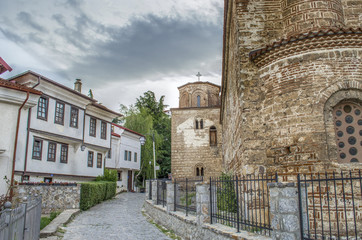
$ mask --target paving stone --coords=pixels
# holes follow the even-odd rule
[[[94,240],[101,239],[114,240],[118,239],[137,240],[166,240],[170,239],[157,228],[148,222],[141,212],[145,197],[145,193],[123,193],[110,200],[95,206],[92,208],[79,214],[67,227],[64,227],[65,231],[63,240],[77,240],[90,239]]]

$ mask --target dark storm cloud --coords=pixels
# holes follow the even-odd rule
[[[33,17],[28,13],[26,12],[21,12],[17,14],[17,18],[24,24],[25,24],[38,31],[42,32],[46,32],[46,29],[34,21]]]
[[[16,43],[22,43],[26,41],[25,39],[18,34],[17,34],[13,32],[0,27],[0,30],[7,39]]]
[[[104,26],[94,21],[84,14],[80,14],[80,15],[74,18],[74,26],[67,26],[64,15],[58,14],[51,16],[59,26],[54,29],[54,33],[61,37],[65,39],[67,43],[72,45],[82,51],[87,51],[87,46],[92,43],[92,39],[88,35],[86,32],[90,29],[97,33],[102,34],[105,30]]]
[[[195,19],[183,20],[165,17],[160,17],[153,15],[149,15],[140,19],[135,19],[126,27],[118,29],[114,28],[98,29],[108,34],[112,40],[106,43],[99,43],[94,45],[94,49],[91,50],[97,53],[88,57],[80,63],[74,63],[70,72],[71,78],[80,77],[86,79],[93,86],[97,85],[103,81],[109,81],[122,79],[127,80],[146,78],[151,79],[169,74],[190,74],[200,67],[201,62],[212,65],[216,58],[221,55],[222,39],[222,23],[221,18],[218,25],[199,22]]]

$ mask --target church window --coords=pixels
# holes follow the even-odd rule
[[[201,105],[201,98],[199,94],[197,97],[197,107],[200,107]]]
[[[348,102],[344,102],[337,105],[333,110],[333,117],[336,136],[336,141],[338,152],[337,154],[339,162],[343,163],[356,162],[362,162],[362,138],[361,134],[362,130],[362,118],[361,113],[362,107],[355,103]]]
[[[203,129],[203,119],[201,119],[200,122],[200,129]]]
[[[202,167],[197,167],[196,170],[196,176],[204,176],[204,168]]]
[[[210,146],[216,146],[217,144],[217,132],[216,127],[212,126],[211,128],[210,126],[210,132],[209,130],[210,138]]]
[[[200,121],[196,120],[195,119],[196,129],[199,129],[199,122]]]

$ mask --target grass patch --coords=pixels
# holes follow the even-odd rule
[[[146,217],[147,221],[154,225],[155,226],[164,234],[172,239],[177,240],[182,240],[182,238],[177,236],[174,232],[173,230],[170,230],[154,222],[154,220],[148,216],[148,215],[143,212],[141,213]]]
[[[51,212],[49,217],[41,217],[40,227],[40,231],[41,230],[47,226],[50,222],[58,216],[61,212],[57,211],[55,212]]]

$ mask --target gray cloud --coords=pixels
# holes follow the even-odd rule
[[[18,13],[18,15],[17,16],[20,21],[34,29],[41,32],[46,32],[46,29],[39,24],[35,22],[33,18],[29,13],[25,12],[21,11],[23,12]]]
[[[190,74],[201,67],[201,63],[213,66],[215,61],[219,62],[217,57],[221,56],[222,38],[222,28],[221,19],[219,25],[206,24],[190,20],[180,20],[149,15],[141,19],[135,19],[126,27],[118,29],[112,28],[102,29],[111,36],[112,41],[95,44],[93,50],[98,54],[87,57],[82,63],[74,63],[70,71],[75,79],[74,74],[79,74],[79,77],[86,78],[93,86],[101,84],[101,80],[106,81],[125,80],[123,81],[146,78],[152,79],[169,74]]]

